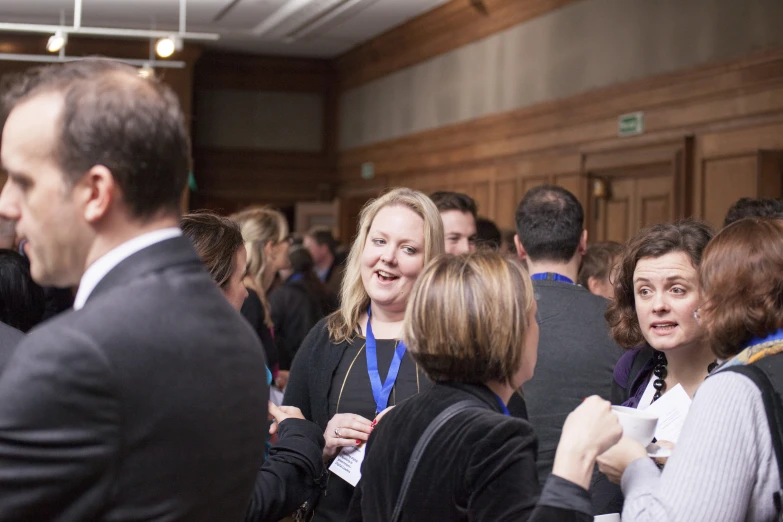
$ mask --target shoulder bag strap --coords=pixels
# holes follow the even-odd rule
[[[752,380],[761,391],[777,462],[781,483],[774,499],[779,516],[778,520],[783,520],[783,405],[779,396],[767,374],[759,366],[752,365],[734,366],[721,371],[731,371],[742,374]]]
[[[476,408],[487,407],[476,400],[463,400],[445,409],[436,417],[432,421],[419,439],[409,460],[392,516],[390,522],[398,522],[401,515],[402,507],[406,497],[410,484],[419,462],[430,441],[435,433],[450,419],[460,412],[471,407]]]

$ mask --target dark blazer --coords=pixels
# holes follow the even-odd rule
[[[63,313],[29,334],[17,349],[0,377],[0,520],[29,521],[232,521],[243,520],[259,468],[263,460],[267,393],[263,351],[254,333],[213,283],[187,238],[179,237],[157,243],[125,259],[101,280],[82,309]]]
[[[271,291],[269,295],[269,300],[272,318],[275,328],[275,340],[279,349],[280,370],[290,370],[291,364],[296,353],[309,332],[326,314],[327,310],[316,295],[310,293],[306,281],[287,281]]]
[[[17,345],[21,342],[24,337],[24,333],[4,323],[0,322],[0,372],[10,357]]]
[[[538,481],[535,462],[537,441],[531,425],[523,420],[503,415],[493,393],[483,385],[437,384],[431,388],[409,399],[392,410],[378,423],[369,440],[362,468],[362,478],[354,492],[347,519],[352,522],[390,520],[410,457],[419,438],[435,417],[447,407],[469,398],[481,405],[459,413],[435,434],[419,462],[403,506],[401,520],[428,522],[435,520],[462,521],[593,521],[588,491],[559,477],[551,477],[542,494]]]

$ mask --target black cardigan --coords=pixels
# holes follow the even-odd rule
[[[537,441],[531,425],[524,420],[503,415],[491,391],[483,385],[437,384],[432,388],[415,396],[390,411],[376,427],[368,442],[365,459],[362,466],[363,477],[355,489],[347,518],[349,522],[390,520],[409,459],[418,439],[433,419],[448,406],[472,397],[481,401],[487,407],[462,412],[435,434],[417,467],[402,512],[401,520],[428,522],[433,520],[466,521],[536,521],[589,522],[593,520],[588,492],[576,484],[552,475],[542,493],[538,482],[535,461]]]
[[[328,317],[318,322],[303,341],[292,364],[288,383],[286,387],[283,403],[300,408],[305,418],[314,422],[324,430],[329,420],[329,409],[328,396],[333,376],[349,343],[344,341],[336,345],[330,341],[327,326]],[[525,402],[520,394],[514,394],[508,405],[511,416],[522,419],[527,419]]]

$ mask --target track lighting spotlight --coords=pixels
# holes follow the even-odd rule
[[[67,34],[60,30],[57,30],[48,40],[46,47],[47,51],[53,53],[59,52],[67,43]]]

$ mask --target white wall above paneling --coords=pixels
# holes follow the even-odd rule
[[[685,69],[713,61],[731,59],[761,48],[782,45],[783,0],[582,0],[476,42],[344,92],[340,102],[340,149],[348,149],[471,120],[650,76]]]

